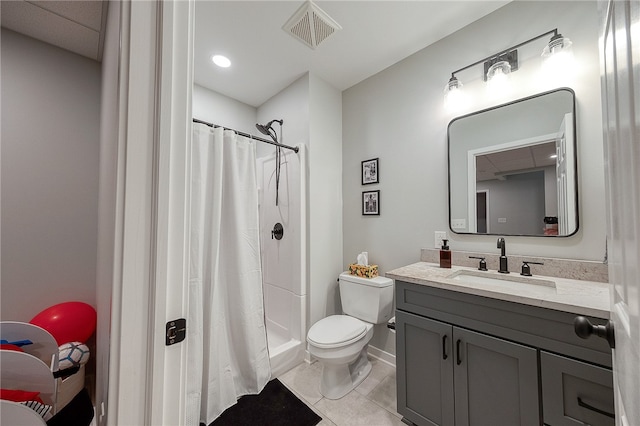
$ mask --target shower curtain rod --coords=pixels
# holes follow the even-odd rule
[[[234,129],[229,128],[215,124],[210,123],[194,118],[192,122],[206,125],[210,127],[221,127],[226,130],[231,130],[239,135],[247,137],[252,139],[258,141],[266,143],[288,149],[292,150],[298,154],[299,148],[297,147],[293,147],[265,139],[246,133],[238,131]]]

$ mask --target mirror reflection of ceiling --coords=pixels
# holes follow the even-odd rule
[[[522,173],[525,171],[532,171],[542,168],[556,165],[556,160],[554,156],[556,152],[556,143],[554,141],[546,143],[478,156],[476,158],[476,181],[483,181],[497,179],[504,179],[505,177],[514,173]]]

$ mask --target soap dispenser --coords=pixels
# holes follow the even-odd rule
[[[451,268],[451,257],[452,255],[448,245],[447,246],[448,240],[443,238],[442,242],[443,242],[440,252],[440,267],[443,268]]]

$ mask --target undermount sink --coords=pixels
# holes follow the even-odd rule
[[[547,289],[555,291],[556,285],[554,281],[525,277],[518,274],[493,274],[488,272],[465,270],[461,270],[450,275],[446,278],[469,284],[495,286],[510,287],[533,286],[543,291]]]

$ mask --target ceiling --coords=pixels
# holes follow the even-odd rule
[[[327,38],[314,50],[284,31],[282,27],[305,1],[301,0],[264,1],[197,1],[195,9],[194,76],[195,83],[255,107],[263,103],[309,71],[321,78],[339,90],[344,90],[371,76],[497,9],[510,1],[405,1],[401,0],[383,1],[354,0],[350,1],[314,1],[317,5],[342,27]],[[225,69],[215,66],[210,59],[215,53],[224,54],[232,61],[231,67]]]
[[[556,154],[556,141],[552,141],[544,143],[513,149],[506,150],[476,157],[477,164],[476,171],[476,180],[479,181],[498,179],[505,180],[507,176],[536,171],[538,171],[545,167],[556,165],[556,158],[551,156]]]
[[[344,90],[501,7],[511,0],[489,1],[380,0],[316,1],[317,5],[342,27],[312,49],[283,30],[283,26],[305,1],[301,0],[260,1],[229,1],[195,0],[194,79],[195,83],[250,105],[257,107],[309,71],[340,90]],[[108,1],[99,0],[71,1],[41,0],[0,1],[1,26],[96,60],[101,61]],[[232,67],[224,69],[216,67],[209,58],[215,53],[222,53],[231,59]]]
[[[50,0],[38,1],[13,0],[0,2],[1,25],[6,28],[101,62],[106,17],[107,1],[97,0],[73,1],[58,1]]]

